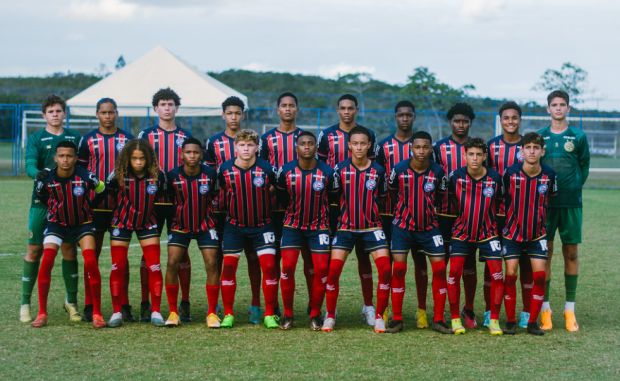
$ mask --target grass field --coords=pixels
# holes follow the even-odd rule
[[[620,259],[617,248],[619,191],[587,190],[584,195],[585,219],[584,243],[581,247],[581,275],[579,281],[577,312],[582,331],[571,335],[564,330],[562,317],[563,293],[562,261],[559,255],[555,259],[552,288],[555,329],[543,337],[534,337],[523,332],[513,337],[492,337],[484,330],[469,331],[465,336],[451,336],[414,328],[415,292],[410,268],[405,309],[406,331],[397,335],[377,335],[360,321],[359,311],[362,303],[354,256],[349,261],[343,275],[337,330],[329,334],[309,331],[305,312],[306,298],[302,275],[298,270],[298,288],[296,308],[296,328],[291,331],[269,331],[262,327],[248,324],[244,313],[250,301],[245,267],[241,266],[236,307],[238,324],[233,330],[207,330],[204,324],[204,277],[197,250],[191,249],[193,261],[192,314],[195,322],[175,329],[157,329],[146,324],[129,324],[117,329],[92,330],[86,323],[71,325],[62,309],[63,287],[59,264],[55,267],[50,295],[50,325],[38,331],[18,322],[20,282],[30,188],[30,181],[0,179],[0,227],[0,308],[0,380],[37,379],[224,379],[372,379],[376,380],[445,379],[471,380],[478,379],[538,379],[579,380],[620,379]],[[104,315],[108,317],[111,310],[108,288],[109,250],[104,250],[102,261]],[[139,304],[139,288],[137,272],[138,249],[130,250],[132,270],[131,296],[134,306]],[[481,289],[477,297],[477,313],[483,312]],[[429,289],[429,312],[433,306]]]

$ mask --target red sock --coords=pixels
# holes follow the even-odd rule
[[[444,321],[444,317],[445,303],[447,291],[446,274],[446,264],[445,260],[440,260],[442,261],[431,262],[433,280],[432,281],[432,285],[434,308],[434,322],[440,322]]]
[[[476,291],[477,283],[476,260],[475,255],[469,255],[466,260],[466,263],[464,264],[463,277],[463,282],[465,298],[465,303],[464,308],[467,310],[474,311],[474,302]]]
[[[491,308],[490,319],[499,319],[502,301],[504,293],[503,287],[504,283],[502,268],[502,263],[501,259],[496,259],[492,260],[487,260],[486,263],[488,265],[491,278]]]
[[[369,306],[373,306],[373,281],[372,266],[370,260],[370,256],[364,252],[362,248],[358,245],[356,248],[356,253],[358,261],[358,272],[360,279],[363,297],[364,305]]]
[[[460,310],[460,281],[463,274],[463,269],[465,260],[465,256],[450,256],[450,266],[449,275],[447,281],[447,286],[451,317],[452,319],[459,318]]]
[[[413,253],[414,267],[414,275],[416,287],[416,292],[418,300],[418,308],[426,311],[428,277],[426,257],[423,253]]]
[[[530,311],[530,303],[533,284],[532,272],[531,265],[529,258],[520,259],[520,278],[522,299],[523,307],[522,311]]]
[[[310,318],[313,318],[319,316],[325,293],[325,284],[327,280],[327,276],[329,263],[329,253],[311,253],[314,273],[313,280],[312,291],[310,295],[310,303],[311,307]]]
[[[530,314],[529,323],[533,323],[537,321],[540,310],[544,299],[545,289],[545,271],[538,271],[533,273],[533,286],[530,304]]]
[[[276,265],[276,258],[275,254],[263,254],[258,257],[263,278],[262,283],[263,295],[265,303],[265,316],[275,315],[275,308],[277,304],[278,290],[278,275]]]
[[[148,278],[149,272],[145,260],[144,255],[143,255],[140,262],[140,274],[141,296],[141,302],[143,303],[149,301],[149,276]]]
[[[308,299],[310,305],[310,303],[313,285],[314,273],[313,263],[312,256],[308,248],[305,247],[301,249],[301,253],[303,260],[303,267],[304,275],[306,282],[307,290],[309,298]]]
[[[130,274],[129,265],[127,260],[124,272],[122,275],[123,277],[123,282],[121,292],[121,305],[129,305],[129,292]]]
[[[207,297],[208,309],[207,314],[215,314],[219,296],[219,292],[220,288],[219,284],[213,285],[206,284],[205,288]]]
[[[333,259],[330,261],[325,290],[327,317],[330,318],[335,318],[335,314],[337,305],[337,301],[339,292],[339,279],[343,269],[344,261],[337,259]]]
[[[174,312],[178,314],[178,298],[179,284],[167,284],[165,285],[170,314]]]
[[[405,277],[407,270],[407,262],[394,262],[393,266],[391,284],[391,291],[392,309],[393,319],[396,320],[402,321],[402,315],[403,301],[405,293]]]
[[[181,260],[179,264],[178,273],[179,282],[181,291],[181,300],[184,302],[189,302],[190,296],[191,270],[191,261],[189,255],[188,250],[186,249]]]
[[[516,284],[517,276],[511,275],[513,276],[506,275],[504,283],[504,303],[506,314],[507,322],[512,323],[516,323]]]
[[[295,275],[296,267],[299,255],[299,249],[283,248],[281,253],[282,261],[280,281],[284,311],[284,316],[292,318],[293,316],[293,310],[295,287]]]
[[[225,315],[233,314],[233,310],[236,288],[236,274],[239,258],[238,256],[226,255],[223,259],[223,267],[220,281],[222,297],[222,301]]]
[[[121,312],[122,300],[122,294],[124,290],[125,282],[126,269],[128,265],[127,260],[128,247],[122,246],[111,246],[111,260],[112,262],[110,276],[110,288],[113,310],[114,313]]]
[[[148,274],[147,278],[148,280],[148,290],[150,291],[151,299],[151,312],[160,312],[161,298],[162,294],[163,280],[160,261],[160,247],[157,243],[153,245],[148,245],[143,248],[143,258],[145,262],[145,268]],[[146,299],[148,302],[148,295]]]
[[[377,296],[376,317],[381,318],[388,306],[390,293],[391,273],[391,264],[389,255],[375,258],[375,264],[378,273]]]
[[[491,307],[491,279],[488,265],[487,265],[485,261],[484,272],[484,280],[483,287],[484,295],[485,307],[485,311],[490,311]]]
[[[39,297],[39,309],[38,314],[42,314],[47,315],[47,302],[51,281],[51,274],[58,249],[44,248],[37,280]]]
[[[101,277],[96,256],[94,250],[90,249],[84,249],[82,253],[84,260],[85,276],[89,281],[92,305],[93,305],[93,315],[101,315]]]
[[[248,268],[248,274],[250,282],[251,290],[251,306],[260,306],[261,304],[260,300],[261,278],[261,271],[259,261],[252,248],[250,253],[246,255]],[[248,249],[246,249],[246,253],[248,253]]]

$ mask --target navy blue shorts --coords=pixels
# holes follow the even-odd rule
[[[508,239],[502,239],[502,251],[504,259],[508,260],[511,259],[519,259],[522,254],[525,254],[532,258],[541,259],[548,259],[547,239],[545,235],[537,240],[520,242]]]
[[[478,251],[480,260],[487,260],[502,259],[502,249],[500,241],[497,237],[482,241],[474,242],[461,241],[453,238],[450,245],[450,256],[462,256],[475,255],[476,251]]]
[[[381,219],[383,228],[386,238],[387,243],[389,246],[392,239],[392,227],[394,219],[394,215],[381,215]]]
[[[287,248],[297,248],[308,247],[312,253],[330,253],[330,245],[329,230],[318,230],[314,231],[310,230],[304,230],[287,227],[283,228],[281,243],[280,246],[282,249]]]
[[[361,241],[365,253],[370,253],[376,250],[381,249],[388,248],[384,233],[382,229],[379,229],[371,231],[338,231],[332,241],[332,248],[345,250],[351,252],[357,242]]]
[[[269,250],[273,250],[275,254],[275,247],[276,241],[275,234],[269,224],[262,227],[239,227],[226,222],[223,235],[222,248],[224,254],[239,254],[244,250],[245,242],[248,241],[252,244],[258,255],[262,254],[258,251]]]
[[[103,210],[93,210],[93,222],[96,232],[104,232],[110,229],[113,216],[113,211]]]
[[[400,228],[400,227],[393,225],[392,228],[392,233],[391,250],[392,254],[407,254],[411,249],[414,253],[418,250],[429,256],[436,256],[441,257],[445,256],[445,251],[443,239],[439,229],[435,228],[429,231],[412,231]]]
[[[179,246],[184,248],[188,248],[192,239],[196,240],[199,248],[202,249],[212,248],[219,249],[219,243],[217,231],[215,229],[211,229],[203,232],[195,233],[186,233],[178,231],[172,230],[168,236],[168,246]]]
[[[445,244],[451,242],[452,232],[452,228],[455,221],[457,217],[445,216],[439,215],[438,217],[439,229],[443,238]]]
[[[49,236],[55,236],[59,238],[66,243],[78,243],[84,236],[89,235],[94,236],[95,228],[93,223],[91,222],[76,226],[71,227],[63,226],[57,223],[53,222],[47,222],[46,228],[43,233],[44,237]]]
[[[131,230],[122,228],[114,227],[109,228],[110,238],[112,240],[130,242],[132,237],[132,233],[135,231],[138,240],[144,240],[150,238],[159,237],[160,233],[158,227],[154,226],[155,227],[138,230]]]

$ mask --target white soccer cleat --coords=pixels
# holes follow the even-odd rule
[[[386,328],[385,327],[385,321],[382,319],[384,318],[376,318],[375,321],[374,328],[374,332],[377,333],[385,333]]]
[[[334,318],[326,318],[323,323],[323,325],[321,329],[324,332],[332,332],[335,326],[335,322],[336,322]]]
[[[19,317],[20,322],[25,323],[29,323],[32,321],[31,310],[30,304],[22,304],[20,307],[20,319]]]
[[[374,306],[364,306],[362,309],[362,316],[363,318],[369,326],[374,326],[376,318],[375,320],[376,315],[375,308]]]
[[[122,326],[123,322],[122,312],[117,312],[112,314],[108,322],[108,327],[115,328]]]

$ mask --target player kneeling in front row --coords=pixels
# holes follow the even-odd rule
[[[420,131],[413,134],[411,146],[411,159],[403,161],[395,166],[389,178],[389,188],[396,203],[393,225],[385,229],[392,229],[391,251],[394,262],[393,267],[391,288],[392,306],[392,318],[385,332],[394,333],[403,330],[402,311],[405,288],[405,277],[407,270],[407,256],[410,249],[414,253],[418,250],[429,256],[433,274],[432,285],[434,305],[434,317],[431,329],[443,333],[453,333],[444,320],[444,312],[447,289],[445,251],[435,209],[436,204],[447,190],[447,182],[443,169],[437,164],[430,161],[432,150],[432,138],[428,133]]]
[[[496,220],[497,207],[501,193],[501,179],[498,173],[484,166],[487,156],[487,145],[481,138],[470,138],[464,145],[467,165],[453,172],[449,179],[449,192],[458,212],[458,216],[452,229],[452,235],[450,251],[450,267],[448,281],[448,294],[452,324],[454,334],[466,333],[459,316],[460,292],[460,280],[463,274],[464,263],[468,256],[475,256],[477,250],[481,258],[485,259],[491,273],[491,312],[489,330],[492,335],[501,335],[503,332],[499,326],[499,315],[503,293],[503,278],[502,269],[501,246],[498,236]]]
[[[506,210],[506,225],[503,231],[503,250],[506,263],[505,292],[505,303],[507,319],[505,333],[510,334],[516,333],[516,287],[517,271],[520,255],[528,255],[531,263],[534,284],[531,295],[530,306],[530,313],[527,329],[529,333],[536,335],[543,335],[544,331],[538,326],[537,320],[544,297],[545,289],[545,268],[548,255],[546,233],[547,211],[550,197],[554,196],[557,190],[555,172],[547,166],[541,165],[540,159],[544,154],[544,140],[541,135],[532,132],[526,134],[521,141],[524,162],[515,164],[507,169],[503,179]]]
[[[183,142],[182,147],[183,165],[167,173],[167,189],[175,209],[168,241],[168,260],[166,274],[166,291],[170,312],[165,326],[177,326],[181,323],[178,311],[178,298],[179,284],[178,275],[179,265],[189,247],[191,240],[195,239],[202,254],[207,275],[206,288],[208,307],[206,321],[208,328],[220,328],[220,321],[216,313],[219,290],[219,269],[217,263],[217,251],[219,247],[219,242],[212,214],[212,198],[216,193],[217,175],[214,169],[202,164],[203,152],[203,147],[200,141],[191,137]]]
[[[115,196],[116,204],[110,229],[112,266],[110,276],[110,290],[112,298],[113,313],[108,322],[108,327],[120,327],[123,322],[122,304],[123,300],[123,291],[128,288],[126,275],[128,265],[128,251],[133,232],[135,232],[141,246],[148,273],[148,286],[151,297],[151,323],[156,326],[163,326],[164,322],[160,309],[163,282],[160,265],[160,242],[154,207],[155,202],[165,191],[165,175],[159,170],[154,151],[148,143],[141,139],[134,139],[127,142],[118,157],[114,171],[109,177],[106,189],[108,194]]]
[[[101,328],[106,326],[101,313],[101,278],[95,254],[94,230],[92,212],[90,205],[93,200],[88,199],[92,189],[97,193],[104,192],[105,184],[97,179],[95,175],[80,167],[76,168],[77,158],[77,146],[72,142],[65,141],[58,143],[56,149],[55,160],[57,167],[51,171],[43,170],[37,177],[36,187],[37,197],[48,206],[48,222],[44,233],[43,252],[40,269],[38,276],[39,308],[38,314],[31,327],[39,328],[47,325],[47,300],[51,282],[51,274],[55,258],[59,248],[65,240],[78,242],[84,258],[85,276],[89,281],[91,296],[93,303],[93,319],[92,323],[94,328]]]
[[[385,332],[385,322],[383,318],[383,314],[387,307],[389,298],[391,270],[389,252],[382,226],[378,208],[378,199],[385,196],[386,185],[384,168],[369,159],[368,154],[371,147],[371,136],[366,128],[357,126],[350,131],[348,146],[352,157],[336,165],[334,169],[334,190],[340,194],[340,213],[337,232],[332,242],[331,260],[326,287],[326,302],[327,316],[321,329],[326,332],[332,331],[335,325],[336,309],[339,290],[339,279],[346,259],[358,240],[363,242],[364,250],[372,256],[378,271],[377,304],[375,311],[374,331],[378,333]]]

